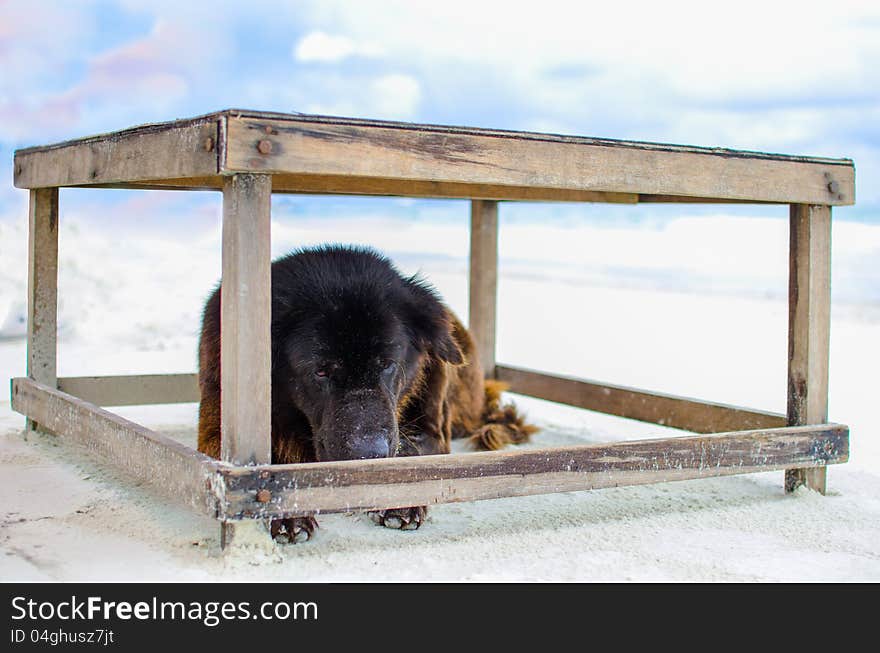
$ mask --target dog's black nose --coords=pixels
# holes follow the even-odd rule
[[[357,441],[351,445],[351,457],[354,459],[360,459],[383,458],[389,456],[389,445],[387,439],[383,437],[372,439],[362,439]]]

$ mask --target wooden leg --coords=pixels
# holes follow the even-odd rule
[[[469,290],[469,329],[475,341],[484,373],[486,377],[495,378],[497,281],[498,253],[498,201],[472,200],[471,207]]]
[[[240,465],[271,463],[271,275],[270,230],[271,176],[265,175],[239,174],[225,178],[223,194],[222,277],[221,302],[221,456],[223,460]],[[238,540],[251,539],[254,530],[263,527],[259,522],[223,523],[220,542],[226,545]]]
[[[789,340],[787,417],[789,426],[827,423],[830,317],[830,269],[831,213],[829,205],[791,205],[790,216]],[[785,488],[789,493],[802,485],[824,494],[826,489],[826,467],[808,469],[786,469]]]
[[[57,278],[58,256],[58,187],[30,190],[29,223],[28,313],[28,338],[27,373],[30,378],[51,387],[57,387]],[[37,424],[28,419],[26,427],[28,431],[39,428]]]

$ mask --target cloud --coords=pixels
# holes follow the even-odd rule
[[[50,139],[68,136],[74,129],[81,133],[118,128],[149,119],[162,119],[166,111],[185,97],[190,89],[190,81],[202,58],[211,48],[208,39],[198,37],[185,28],[161,19],[156,21],[148,34],[117,46],[80,56],[83,73],[65,88],[53,92],[37,85],[32,86],[29,93],[0,95],[0,140],[45,142]],[[71,54],[63,54],[62,58],[70,58]]]
[[[390,0],[378,4],[328,0],[290,4],[258,0],[244,4],[219,0],[209,12],[203,4],[171,0],[65,3],[47,4],[45,25],[35,18],[29,2],[0,2],[0,144],[48,142],[148,121],[187,116],[229,106],[585,134],[602,137],[675,142],[831,156],[854,156],[859,167],[859,200],[880,202],[880,130],[880,2],[841,0],[833,7],[809,0],[797,3],[745,0],[718,8],[693,0],[649,4],[626,1],[598,4],[547,0],[528,10],[501,2]],[[117,30],[113,16],[122,14],[128,30]]]
[[[295,60],[302,62],[311,62],[334,63],[339,62],[351,56],[364,56],[373,57],[381,54],[381,48],[374,44],[357,42],[345,36],[335,35],[330,35],[322,31],[315,31],[309,33],[300,40],[294,48],[293,53]]]
[[[506,2],[479,2],[459,0],[428,4],[401,0],[366,4],[324,0],[320,16],[329,22],[331,15],[336,30],[354,43],[379,33],[388,59],[440,63],[459,61],[502,70],[505,77],[528,80],[547,71],[578,68],[642,72],[644,81],[652,86],[663,85],[684,96],[723,100],[758,92],[782,96],[808,88],[827,91],[831,80],[837,93],[851,86],[859,86],[876,73],[870,63],[879,52],[877,23],[870,27],[880,14],[880,5],[873,1],[841,0],[830,13],[826,3],[805,1],[797,3],[750,0],[713,8],[698,0],[658,3],[577,3],[545,0],[538,10],[518,10]]]
[[[416,79],[408,75],[398,74],[390,74],[377,79],[371,84],[376,111],[379,116],[387,118],[412,118],[417,112],[421,96],[420,84]]]
[[[318,9],[310,4],[312,21],[355,43],[382,33],[383,60],[391,64],[403,62],[422,84],[421,110],[445,120],[474,122],[466,117],[477,104],[491,111],[496,125],[520,129],[539,124],[558,125],[591,135],[656,140],[687,126],[682,114],[706,117],[684,141],[700,142],[703,137],[737,130],[735,123],[761,122],[753,144],[737,139],[736,145],[755,148],[774,143],[773,132],[780,135],[775,149],[834,127],[822,118],[823,108],[858,103],[880,105],[880,3],[862,0],[842,0],[831,13],[825,4],[808,0],[799,3],[750,0],[708,10],[706,3],[693,0],[658,3],[576,3],[545,0],[538,10],[522,11],[506,3],[451,0],[440,4],[393,0],[370,5],[324,0]],[[723,124],[735,113],[728,127],[712,128],[715,118]],[[786,108],[793,121],[778,122]]]

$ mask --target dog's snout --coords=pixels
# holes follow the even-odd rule
[[[359,439],[352,443],[351,448],[351,457],[354,459],[360,459],[383,458],[389,456],[389,443],[387,438],[383,435],[378,437],[366,439]]]

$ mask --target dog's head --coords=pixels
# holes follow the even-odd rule
[[[275,352],[273,391],[279,401],[291,401],[303,414],[311,426],[314,450],[318,460],[362,459],[395,456],[399,442],[398,419],[403,402],[418,386],[423,369],[430,358],[456,365],[464,363],[462,353],[453,336],[450,315],[433,290],[419,280],[402,278],[387,260],[369,251],[344,249],[301,253],[296,257],[309,257],[309,272],[290,279],[298,294],[290,298],[285,319],[273,321]]]

